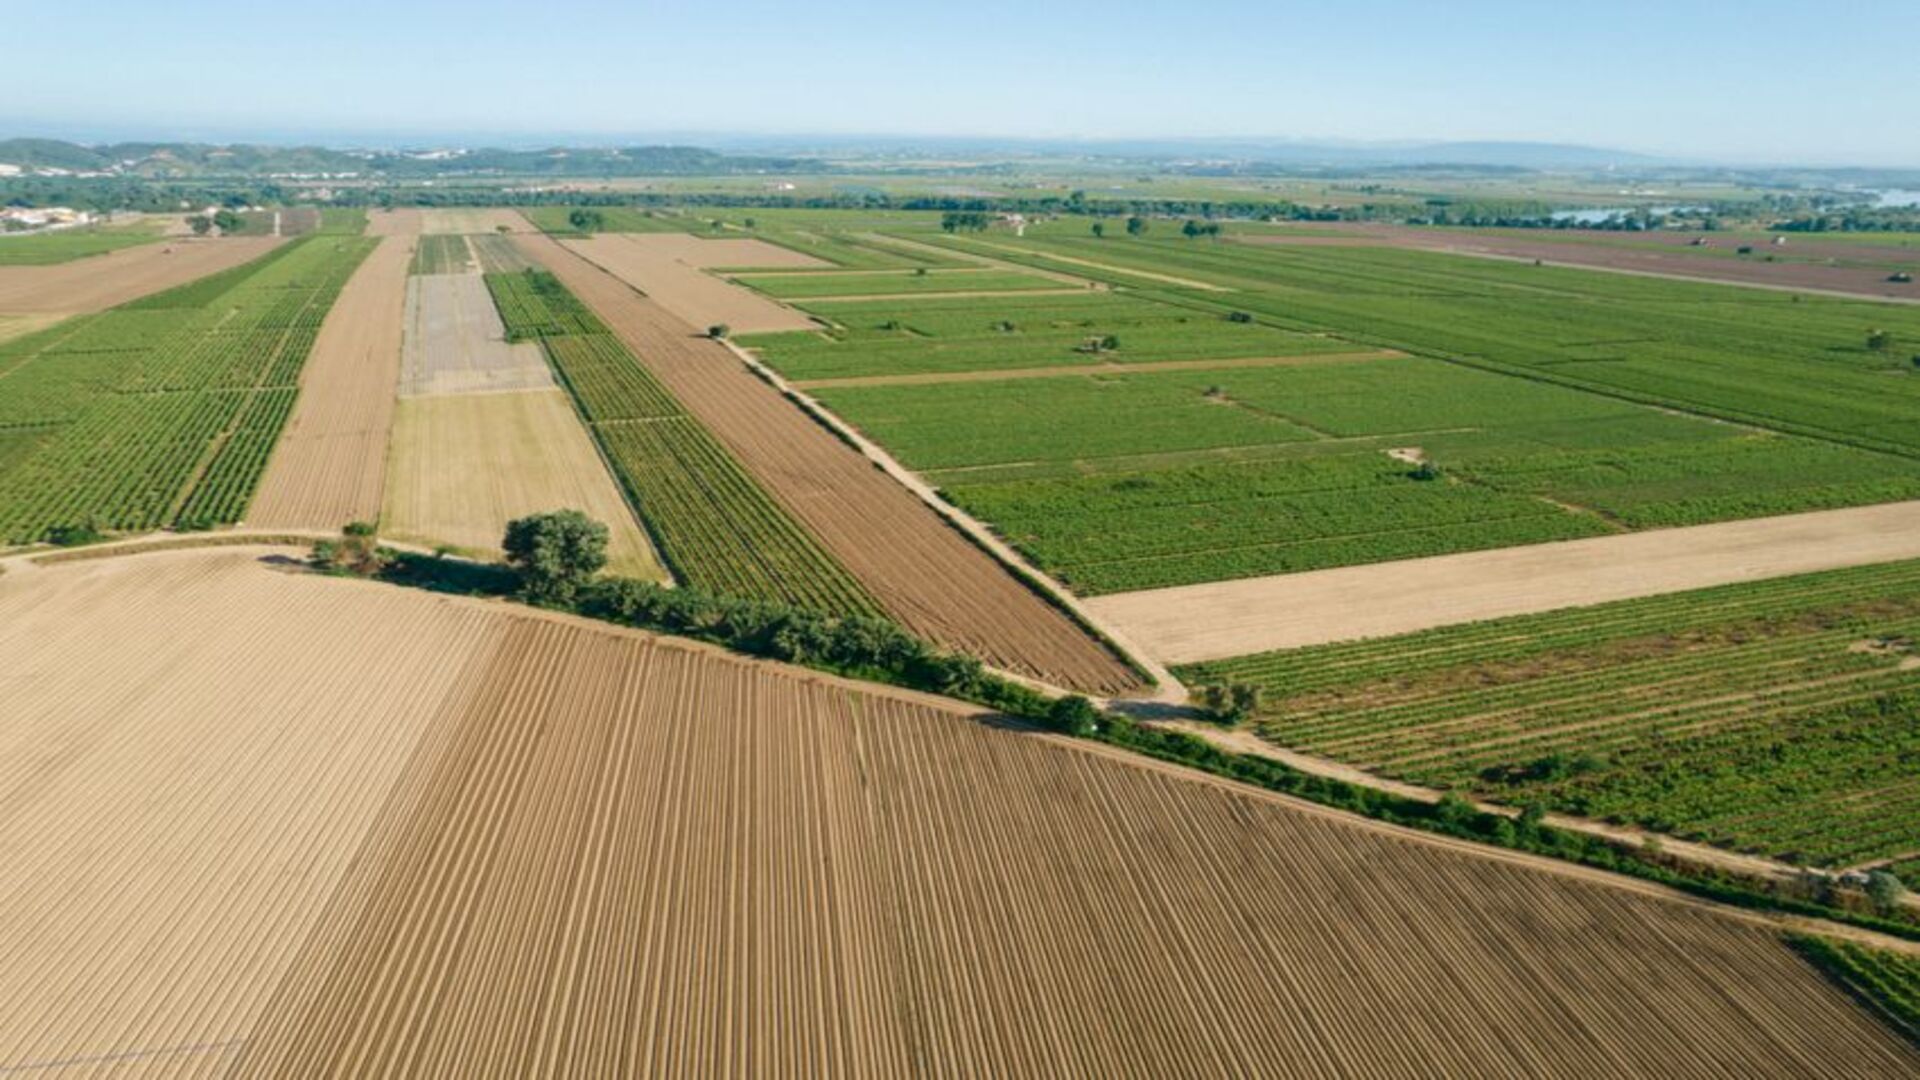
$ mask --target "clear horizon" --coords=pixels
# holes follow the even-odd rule
[[[204,0],[181,9],[119,3],[78,29],[44,8],[13,15],[14,37],[59,45],[12,55],[0,78],[11,134],[66,138],[299,142],[356,137],[365,140],[610,140],[647,133],[746,138],[935,138],[1085,140],[1200,138],[1359,143],[1522,142],[1575,144],[1703,163],[1920,167],[1920,128],[1904,116],[1904,95],[1844,84],[1787,49],[1832,9],[1792,0],[1757,0],[1733,19],[1703,1],[1662,4],[1628,0],[1591,25],[1569,28],[1514,0],[1476,0],[1438,20],[1405,0],[1372,0],[1334,12],[1315,6],[1228,1],[1198,17],[1161,15],[1153,5],[1070,2],[1035,9],[992,0],[955,10],[900,10],[863,0],[805,14],[759,0],[730,8],[726,20],[664,5],[624,6],[601,0],[559,0],[535,16],[498,0],[426,0],[399,8],[346,0],[321,15],[260,14],[235,0]],[[1849,70],[1898,72],[1920,19],[1920,5],[1864,0],[1849,7],[1848,26],[1874,28],[1848,44]]]

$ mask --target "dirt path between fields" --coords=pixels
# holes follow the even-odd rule
[[[1029,368],[846,377],[792,382],[793,388],[804,389],[997,381],[1085,375],[1114,375],[1155,372],[1305,366],[1399,358],[1407,355],[1396,350],[1384,349],[1361,352],[1316,354],[1289,356],[1128,363],[1107,363]]]
[[[1218,284],[1119,265],[1059,254],[1051,251],[1016,247],[983,240],[975,240],[971,242],[998,250],[1025,255],[1034,258],[1088,267],[1106,272],[1161,282],[1180,287],[1211,292],[1229,292],[1234,290]]]
[[[964,249],[944,247],[899,237],[875,233],[856,234],[856,239],[886,247],[904,248],[912,252],[965,260],[981,266],[1006,271],[1039,276],[1090,291],[1109,288],[1105,283],[1059,271],[1055,271],[995,258]]]
[[[1920,501],[1906,502],[1668,529],[1258,578],[1175,587],[1089,598],[1087,607],[1165,663],[1184,663],[1361,638],[1386,636],[1441,626],[1857,565],[1920,557]]]
[[[1095,290],[1091,288],[1045,288],[996,290],[890,293],[779,298],[782,302],[798,306],[820,304],[890,301],[984,298],[1004,299],[1016,297],[1082,295]]]
[[[1139,678],[1123,661],[868,459],[755,375],[736,355],[576,252],[543,234],[515,237],[525,255],[550,269],[665,383],[691,415],[707,426],[758,481],[820,540],[900,623],[935,642],[973,655],[990,665],[1054,685],[1099,694],[1119,694],[1138,689]]]

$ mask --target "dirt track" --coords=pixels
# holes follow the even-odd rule
[[[1345,237],[1266,235],[1235,236],[1234,241],[1265,246],[1332,246],[1371,245],[1546,262],[1559,265],[1772,288],[1920,302],[1920,285],[1888,283],[1889,266],[1911,253],[1851,244],[1843,255],[1853,264],[1795,261],[1840,245],[1798,245],[1794,239],[1778,249],[1763,241],[1753,242],[1754,255],[1731,258],[1709,252],[1739,246],[1736,241],[1714,237],[1720,248],[1704,251],[1687,245],[1693,234],[1664,234],[1659,241],[1635,237],[1636,246],[1626,246],[1615,233],[1588,234],[1540,230],[1541,236],[1528,236],[1529,230],[1486,231],[1370,225],[1349,227]],[[1782,261],[1764,261],[1770,253]]]
[[[301,376],[301,390],[293,412],[273,454],[246,519],[249,525],[268,528],[293,527],[337,528],[351,521],[373,521],[379,513],[396,384],[400,367],[407,275],[415,241],[407,235],[385,237],[350,279],[326,317]]]
[[[1907,502],[1687,527],[1087,598],[1086,606],[1152,655],[1166,663],[1185,663],[1337,641],[1404,633],[1427,628],[1846,566],[1920,557],[1920,502]]]
[[[27,718],[0,729],[0,832],[18,881],[0,900],[0,1070],[82,1061],[84,1071],[246,1076],[973,1075],[1913,1075],[1920,1057],[1755,923],[1646,886],[1396,830],[1103,750],[983,724],[940,703],[517,608],[264,568],[255,550],[131,556],[0,576],[0,694]]]
[[[683,322],[701,329],[723,323],[739,334],[815,329],[817,325],[804,314],[741,286],[704,272],[699,266],[746,258],[774,260],[777,256],[751,254],[764,248],[784,255],[770,265],[795,265],[784,257],[809,258],[759,241],[745,240],[702,241],[679,234],[611,234],[567,242],[567,247],[644,294]],[[733,254],[688,254],[688,243],[726,245]],[[750,250],[730,245],[754,245]]]
[[[284,241],[273,237],[234,237],[214,239],[165,240],[117,250],[106,254],[46,266],[0,266],[0,314],[72,314],[96,312],[236,266],[268,252]]]
[[[972,654],[997,667],[1091,692],[1118,693],[1138,683],[1122,662],[945,523],[933,511],[754,376],[725,347],[697,336],[694,328],[547,236],[524,236],[516,239],[528,256],[552,269],[668,386],[688,410],[735,452],[747,469],[837,557],[898,620],[917,633]]]

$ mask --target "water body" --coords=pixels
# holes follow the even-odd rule
[[[1912,190],[1900,190],[1896,189],[1876,192],[1877,201],[1875,205],[1879,208],[1907,208],[1920,207],[1920,191]]]

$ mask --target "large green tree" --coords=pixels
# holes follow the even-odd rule
[[[608,527],[577,510],[559,510],[521,518],[508,523],[502,545],[508,561],[521,575],[521,595],[537,603],[563,605],[571,602],[592,576],[605,566],[609,534]]]

